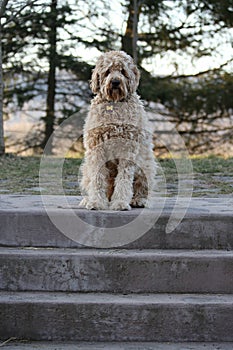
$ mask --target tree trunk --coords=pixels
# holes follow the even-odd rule
[[[141,6],[141,1],[139,0],[130,0],[128,7],[128,17],[126,29],[124,36],[122,38],[122,50],[124,51],[133,57],[136,64],[137,64],[138,59],[137,44],[138,30],[139,10]]]
[[[56,50],[57,32],[57,0],[51,0],[51,8],[50,27],[48,39],[49,39],[49,66],[48,79],[47,86],[48,86],[47,90],[46,111],[46,115],[44,119],[45,123],[45,134],[44,139],[42,143],[42,147],[45,147],[51,135],[53,134],[55,122],[55,105],[56,83],[56,70],[57,60],[56,56],[57,56]],[[52,154],[52,143],[49,143],[46,148],[46,154]]]
[[[2,32],[1,23],[0,25],[0,156],[4,154],[5,152],[4,134],[3,119],[3,81],[2,62]]]
[[[138,58],[137,45],[138,33],[138,29],[139,11],[139,7],[138,0],[134,0],[134,8],[133,25],[133,37],[132,41],[133,52],[133,56],[135,64],[137,64]]]
[[[2,0],[0,6],[0,156],[5,154],[5,148],[4,135],[3,116],[3,92],[4,88],[3,83],[2,61],[2,17],[4,14],[6,6],[7,6],[8,0]]]

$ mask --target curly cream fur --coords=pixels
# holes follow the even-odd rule
[[[90,111],[85,123],[84,130],[85,159],[82,168],[82,175],[81,188],[86,193],[80,205],[90,209],[130,210],[131,206],[136,207],[149,206],[149,201],[153,187],[155,172],[155,164],[152,149],[151,136],[143,106],[136,92],[140,77],[139,72],[131,57],[122,51],[110,51],[100,57],[92,74],[91,87],[96,96],[92,101]]]

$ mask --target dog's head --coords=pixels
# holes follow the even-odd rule
[[[101,55],[97,62],[95,69],[93,70],[91,82],[91,88],[94,94],[100,93],[102,97],[108,101],[112,101],[117,102],[125,100],[128,96],[135,92],[139,83],[140,74],[131,57],[122,51],[110,51],[102,55]]]

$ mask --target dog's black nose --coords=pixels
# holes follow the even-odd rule
[[[111,81],[112,87],[113,88],[118,88],[120,84],[120,81],[118,79],[114,79]]]

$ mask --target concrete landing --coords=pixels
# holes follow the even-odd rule
[[[185,205],[187,205],[187,215],[202,215],[206,214],[229,215],[233,215],[233,193],[231,197],[201,198],[193,198],[189,199],[185,197],[180,197],[179,201]],[[14,210],[31,212],[44,211],[44,207],[41,195],[0,195],[0,211],[14,211]],[[154,198],[152,211],[156,212],[163,208],[163,213],[169,214],[176,203],[176,197],[169,197],[165,199],[161,197],[156,198]],[[48,208],[51,210],[66,210],[70,208],[64,203],[63,197],[59,196],[54,196],[44,195],[44,197],[48,203]],[[82,197],[74,196],[66,196],[66,200],[72,209],[84,212],[90,212],[87,210],[79,208],[79,203]],[[131,211],[119,212],[114,213],[120,213],[124,215],[131,215],[132,211],[136,216],[142,209],[132,209]],[[99,211],[108,214],[114,211]]]
[[[116,233],[123,227],[140,217],[138,221],[141,226],[142,234],[134,237],[129,243],[117,243],[110,246],[138,249],[233,249],[233,198],[192,198],[189,202],[189,198],[180,198],[177,205],[175,198],[157,198],[153,209],[134,209],[130,211],[90,211],[77,207],[81,198],[69,196],[65,199],[59,196],[44,196],[47,212],[43,204],[41,196],[7,195],[0,195],[0,246],[13,246],[18,247],[23,246],[46,247],[92,247],[89,243],[85,243],[86,235],[82,227],[86,223],[93,227],[91,234],[95,234],[97,243],[105,228],[116,228]],[[79,217],[79,222],[73,224],[74,235],[67,235],[54,225],[53,220],[58,218],[65,231],[72,224],[72,215]],[[167,226],[172,214],[176,216],[181,221],[171,233],[167,233]],[[148,229],[144,227],[144,223],[152,222]],[[105,248],[102,244],[96,247]]]
[[[85,343],[81,342],[77,343],[63,343],[35,342],[31,343],[25,342],[20,343],[8,344],[4,346],[4,349],[11,350],[32,350],[36,349],[45,350],[233,350],[233,343],[153,343],[149,342],[141,343],[140,342],[136,343],[135,342],[129,343],[125,342],[113,343]]]

